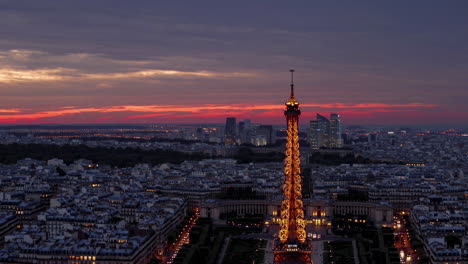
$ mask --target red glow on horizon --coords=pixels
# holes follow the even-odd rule
[[[45,111],[34,111],[30,109],[0,109],[0,124],[30,124],[63,123],[67,124],[78,123],[202,123],[224,123],[226,116],[234,116],[240,119],[250,119],[260,123],[282,124],[284,120],[283,113],[284,106],[275,104],[245,105],[238,104],[222,105],[210,104],[206,105],[127,105],[100,107],[81,108],[73,106],[65,106]],[[424,109],[437,109],[438,105],[417,103],[401,104],[367,103],[352,104],[336,103],[328,103],[324,104],[302,104],[301,124],[315,118],[316,113],[328,114],[333,112],[340,113],[345,121],[353,124],[378,123],[382,124],[397,120],[409,123],[420,123],[429,121],[434,118],[444,120],[467,119],[468,113],[431,112]]]

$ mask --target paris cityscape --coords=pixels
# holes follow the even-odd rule
[[[468,264],[468,49],[468,4],[461,1],[445,2],[434,1],[378,3],[367,1],[352,3],[281,2],[255,3],[247,2],[165,3],[158,1],[40,1],[4,0],[0,6],[0,84],[0,263],[81,264],[402,264]]]

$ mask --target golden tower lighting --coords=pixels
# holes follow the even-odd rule
[[[280,228],[278,236],[279,240],[276,244],[274,249],[275,257],[275,263],[311,263],[310,254],[312,251],[307,241],[306,226],[306,222],[304,218],[304,209],[302,195],[302,181],[300,167],[300,155],[298,130],[299,114],[300,116],[299,102],[295,99],[294,92],[293,76],[294,70],[290,70],[291,74],[291,92],[289,100],[285,103],[286,107],[284,112],[287,122],[287,136],[284,165],[284,171],[285,177],[283,187],[283,199],[281,207],[280,224]]]

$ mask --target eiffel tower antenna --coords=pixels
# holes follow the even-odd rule
[[[293,69],[290,70],[291,74],[291,86],[290,84],[291,88],[291,98],[294,98],[294,74],[295,70]]]

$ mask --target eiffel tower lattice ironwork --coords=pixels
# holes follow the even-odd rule
[[[294,70],[291,70],[291,92],[289,100],[285,103],[286,107],[284,112],[287,122],[287,137],[285,153],[284,168],[285,179],[283,185],[283,198],[281,206],[280,227],[277,240],[274,247],[274,264],[285,263],[312,263],[310,257],[312,249],[307,240],[306,225],[306,221],[304,218],[304,208],[302,196],[302,181],[300,165],[300,156],[298,128],[299,116],[300,115],[299,102],[295,99],[293,77]]]

